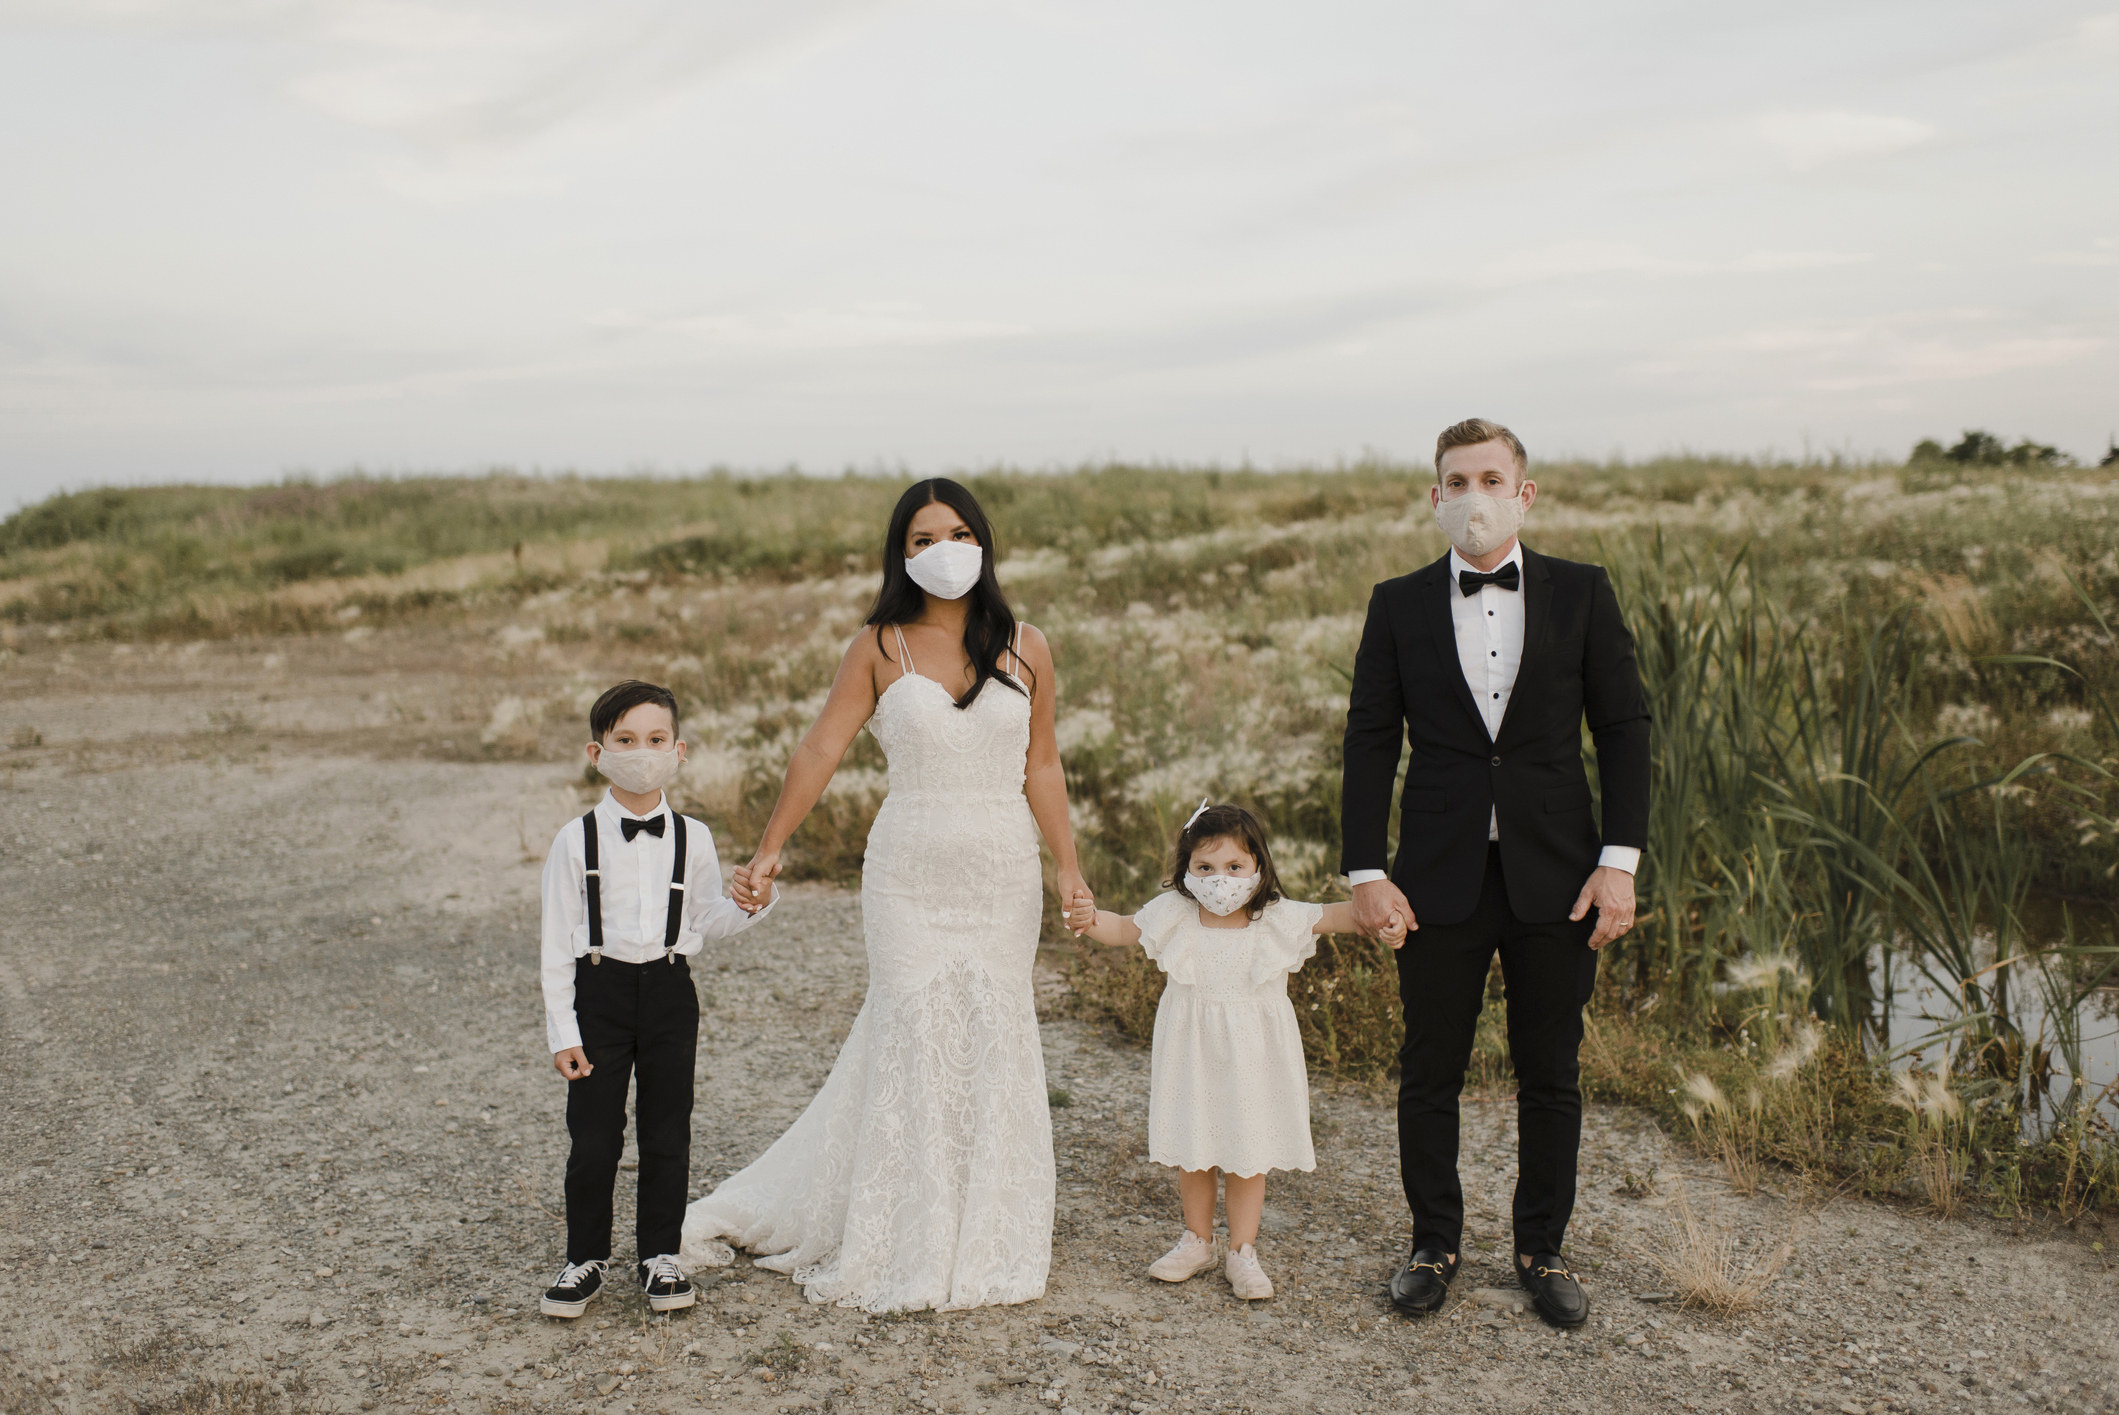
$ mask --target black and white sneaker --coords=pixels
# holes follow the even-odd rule
[[[601,1291],[607,1260],[591,1260],[583,1263],[568,1264],[563,1268],[554,1283],[543,1295],[540,1302],[540,1311],[545,1315],[571,1319],[581,1317],[589,1302]]]
[[[666,1312],[691,1307],[697,1300],[696,1289],[680,1270],[676,1256],[665,1254],[641,1263],[639,1269],[641,1283],[652,1312]]]

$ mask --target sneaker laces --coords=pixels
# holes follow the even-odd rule
[[[568,1288],[578,1286],[580,1282],[592,1273],[601,1274],[607,1266],[607,1260],[591,1260],[580,1263],[568,1264],[562,1270],[554,1284],[558,1288]]]
[[[647,1260],[645,1264],[646,1273],[644,1285],[651,1286],[660,1280],[682,1285],[685,1280],[675,1255],[663,1254]]]

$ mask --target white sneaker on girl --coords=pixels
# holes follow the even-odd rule
[[[1149,1268],[1149,1275],[1160,1280],[1173,1283],[1182,1282],[1212,1266],[1215,1260],[1215,1246],[1212,1241],[1202,1239],[1186,1228],[1178,1244]]]
[[[1232,1247],[1227,1258],[1225,1274],[1236,1296],[1247,1301],[1271,1298],[1274,1291],[1272,1283],[1264,1273],[1257,1259],[1254,1246],[1246,1243],[1240,1248]]]

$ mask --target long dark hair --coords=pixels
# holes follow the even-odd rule
[[[1232,839],[1256,861],[1261,884],[1247,907],[1247,916],[1254,921],[1261,917],[1266,907],[1282,897],[1281,885],[1271,857],[1263,822],[1253,812],[1239,805],[1225,804],[1207,806],[1188,827],[1181,828],[1170,876],[1162,885],[1190,897],[1184,884],[1194,850],[1209,841],[1222,838]]]
[[[912,519],[925,506],[941,502],[955,511],[975,536],[982,550],[980,576],[967,596],[969,603],[962,644],[976,672],[976,682],[955,705],[961,710],[971,705],[989,680],[996,679],[1017,691],[1027,691],[1000,667],[1001,656],[1011,648],[1017,625],[994,572],[998,555],[990,523],[970,489],[949,478],[929,478],[909,486],[895,506],[889,524],[882,559],[882,584],[865,623],[876,628],[879,649],[882,643],[881,626],[911,623],[924,613],[927,594],[911,578],[906,568],[905,545]]]

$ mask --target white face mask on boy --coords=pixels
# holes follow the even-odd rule
[[[974,543],[946,541],[931,544],[906,561],[907,574],[926,592],[944,600],[958,600],[972,589],[980,577],[983,557],[982,547]]]
[[[600,749],[595,765],[598,771],[623,791],[643,795],[660,790],[675,778],[683,759],[674,748],[659,750],[648,748],[621,750],[605,747]]]
[[[1219,917],[1225,917],[1245,907],[1258,892],[1262,879],[1259,873],[1245,876],[1217,875],[1187,875],[1185,881],[1188,892],[1209,912]]]

